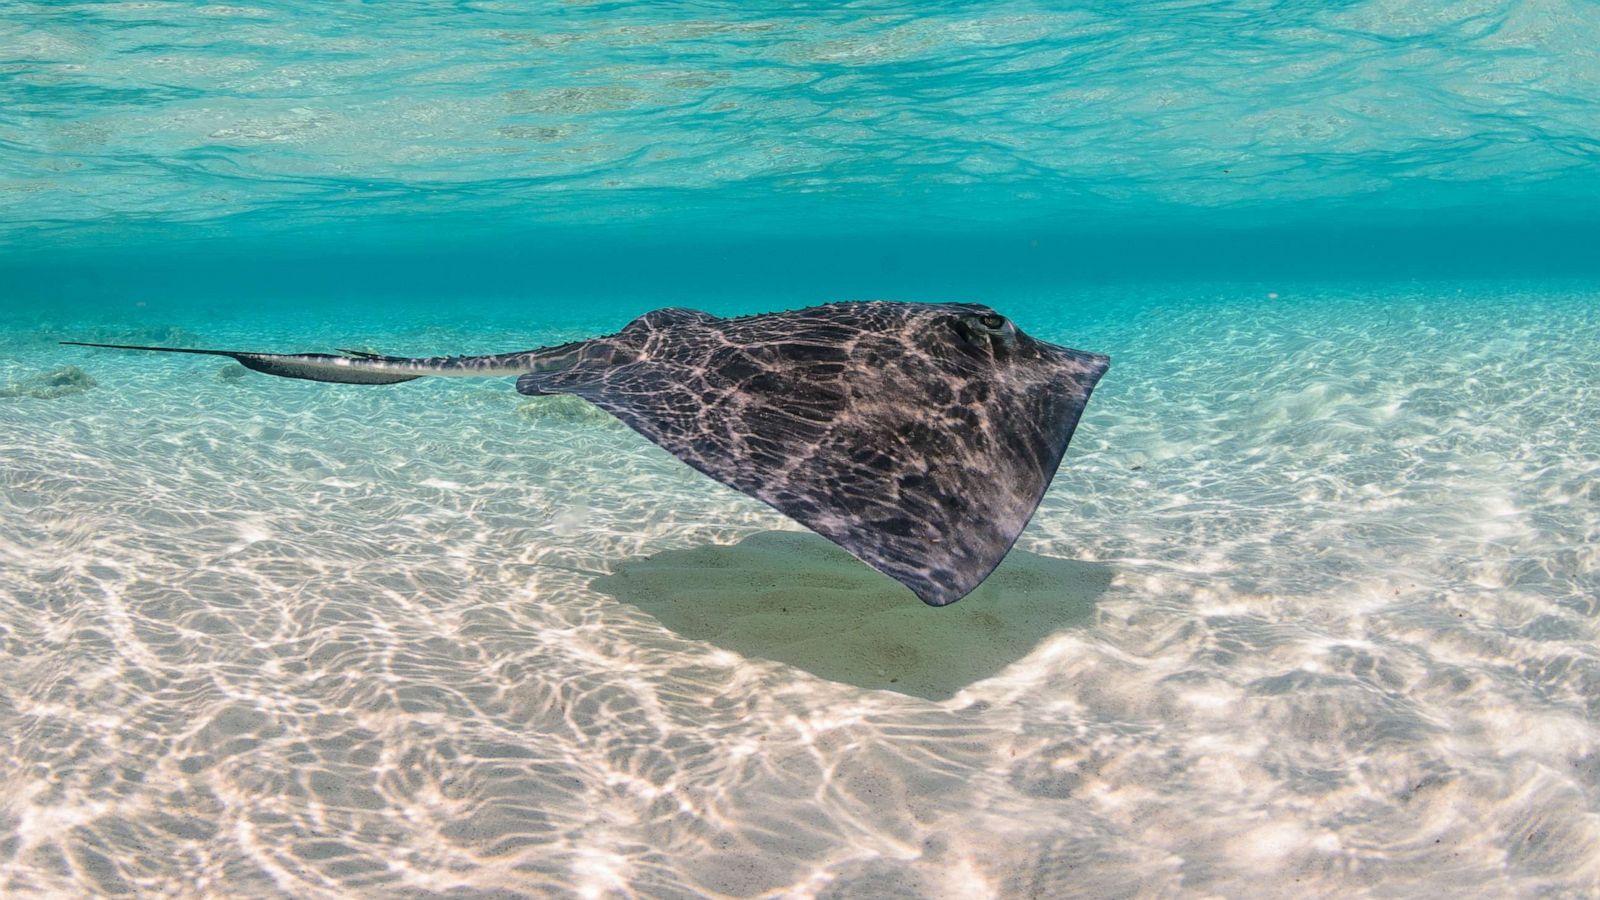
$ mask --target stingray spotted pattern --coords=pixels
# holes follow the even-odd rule
[[[942,607],[968,594],[996,568],[1029,521],[1054,476],[1092,390],[1109,365],[1109,358],[1036,340],[984,305],[873,301],[837,303],[788,312],[725,319],[687,309],[653,310],[611,336],[523,352],[473,357],[401,358],[354,351],[294,355],[98,344],[75,345],[229,356],[256,372],[327,382],[386,385],[428,376],[517,376],[517,390],[528,395],[570,394],[591,402],[709,477],[763,501],[910,588],[925,603]]]

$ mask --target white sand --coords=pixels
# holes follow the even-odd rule
[[[442,383],[365,390],[219,375],[217,361],[64,353],[39,336],[11,335],[0,349],[0,383],[73,363],[99,382],[79,395],[0,400],[0,892],[72,895],[102,892],[318,897],[370,894],[997,896],[1575,895],[1600,891],[1600,428],[1600,294],[1335,290],[1311,299],[1286,291],[1273,306],[1252,293],[1143,301],[1070,321],[995,298],[1031,331],[1115,356],[1053,491],[996,582],[952,609],[932,610],[756,503],[709,482],[625,430],[563,411],[522,413],[510,385]],[[387,350],[455,350],[437,335]],[[202,340],[250,338],[188,323]]]

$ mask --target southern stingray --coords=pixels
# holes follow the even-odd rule
[[[226,356],[255,371],[284,377],[350,384],[392,384],[429,376],[515,376],[517,391],[529,395],[572,394],[594,404],[709,477],[764,502],[905,585],[927,604],[941,607],[965,596],[991,573],[1010,549],[1042,500],[1108,357],[1036,341],[985,305],[876,302],[842,302],[795,311],[731,318],[678,308],[648,312],[611,336],[528,351],[484,356],[405,358],[344,349],[335,354],[280,354],[67,342],[74,345]]]

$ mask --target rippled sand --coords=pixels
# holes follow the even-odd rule
[[[371,390],[240,376],[219,362],[65,350],[53,325],[0,338],[0,385],[76,364],[96,383],[74,394],[0,397],[0,893],[161,893],[269,896],[698,895],[940,896],[1305,895],[1336,891],[1493,896],[1600,891],[1600,428],[1600,293],[1331,288],[1313,297],[1236,288],[1052,315],[1066,298],[990,299],[1038,335],[1114,355],[1061,475],[1017,552],[983,591],[947,610],[932,609],[764,507],[701,477],[625,429],[568,406],[530,405],[505,383],[438,382]],[[184,341],[342,347],[349,333],[258,334],[166,321],[191,329]],[[395,352],[489,349],[466,321],[458,331],[384,341]],[[504,350],[551,336],[506,334]]]

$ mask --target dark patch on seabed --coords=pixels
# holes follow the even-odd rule
[[[756,533],[733,545],[714,544],[664,552],[623,564],[612,574],[595,578],[594,589],[644,610],[675,634],[744,655],[782,662],[831,681],[940,701],[1024,658],[1049,634],[1090,623],[1097,598],[1108,588],[1113,570],[1103,564],[1057,559],[1015,548],[987,581],[962,601],[930,613],[907,589],[871,569],[825,539],[807,533],[778,531]]]
[[[84,392],[96,386],[96,381],[84,371],[75,366],[65,366],[31,376],[0,386],[0,399],[14,399],[19,398],[45,400],[56,399]]]

